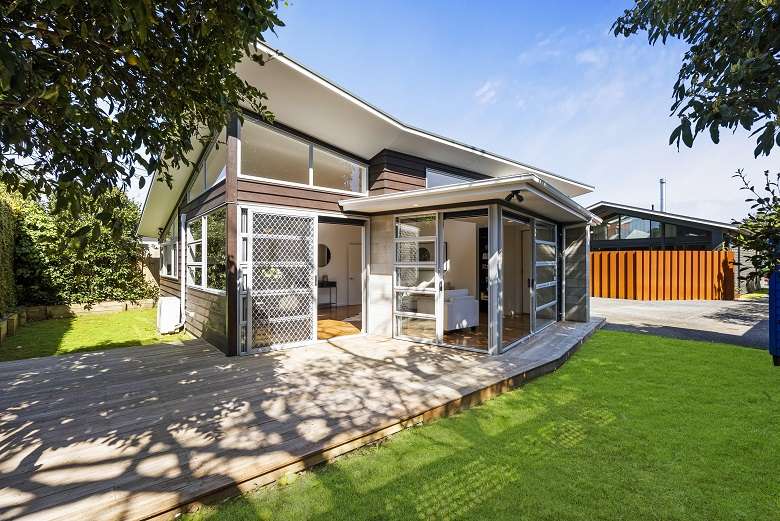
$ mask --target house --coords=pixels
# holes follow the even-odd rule
[[[732,236],[738,232],[737,225],[695,217],[643,208],[617,203],[603,201],[587,207],[590,211],[602,219],[602,223],[591,228],[590,245],[591,251],[705,251],[732,250],[734,265],[743,268],[727,270],[734,279],[732,298],[737,294],[753,291],[761,284],[759,280],[744,277],[750,268],[749,253],[734,245]]]
[[[604,221],[591,229],[591,251],[648,250],[706,250],[729,249],[731,245],[730,235],[738,231],[738,226],[722,222],[652,210],[612,202],[599,202],[587,208]]]
[[[182,325],[196,337],[203,337],[230,356],[298,346],[343,335],[369,334],[498,354],[561,320],[589,321],[589,304],[587,267],[589,226],[601,220],[572,199],[593,190],[591,186],[406,125],[276,51],[262,46],[271,59],[262,67],[247,58],[236,66],[241,76],[267,93],[276,122],[268,124],[247,109],[206,147],[192,152],[195,169],[173,172],[173,189],[155,182],[147,194],[138,234],[161,237],[161,296],[179,298]]]

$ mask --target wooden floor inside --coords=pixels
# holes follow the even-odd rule
[[[535,374],[554,369],[602,322],[595,320],[590,323],[561,322],[517,348],[497,357],[383,338],[359,337],[333,340],[302,348],[230,359],[200,340],[183,345],[160,345],[0,363],[0,519],[133,520],[172,516],[180,506],[217,494],[232,494],[272,481],[283,473],[297,470],[396,432],[409,424],[440,415],[499,393]]]
[[[489,341],[488,314],[485,310],[479,313],[479,325],[475,327],[449,331],[445,331],[443,335],[443,342],[448,345],[460,347],[465,347],[487,351],[489,346]],[[521,314],[512,316],[504,316],[502,323],[502,338],[512,341],[505,344],[510,343],[527,336],[530,332],[530,318],[528,314]]]
[[[362,321],[362,305],[343,305],[341,306],[323,306],[318,309],[317,318],[317,336],[318,340],[326,340],[341,336],[353,335],[361,333]]]

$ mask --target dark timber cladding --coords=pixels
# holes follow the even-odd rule
[[[224,180],[218,183],[196,198],[182,207],[181,211],[186,214],[186,219],[190,220],[195,217],[202,215],[220,206],[225,203],[226,197],[225,191],[226,189],[226,181]]]
[[[239,202],[285,206],[311,210],[341,212],[341,208],[337,201],[356,196],[338,193],[332,193],[308,187],[302,187],[286,186],[260,180],[251,180],[242,178],[237,181],[237,198]]]
[[[386,149],[377,154],[369,163],[369,194],[378,195],[425,188],[426,184],[426,169],[432,169],[462,177],[475,180],[488,178],[489,176],[398,152]]]
[[[225,189],[225,197],[227,205],[226,234],[226,309],[227,323],[226,338],[227,346],[223,351],[230,355],[237,355],[239,351],[239,304],[237,263],[238,259],[238,241],[237,243],[238,214],[237,202],[238,198],[237,177],[240,143],[241,126],[237,114],[232,114],[227,130],[227,155]]]
[[[196,337],[206,340],[226,354],[230,354],[227,335],[227,300],[226,295],[213,293],[190,287],[186,287],[185,306],[186,321],[185,329]]]

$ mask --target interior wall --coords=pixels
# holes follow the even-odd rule
[[[448,270],[445,275],[445,284],[451,285],[446,289],[468,289],[470,295],[477,298],[477,233],[478,225],[474,223],[454,220],[444,220],[444,240],[447,244],[447,256],[450,261]]]
[[[362,236],[362,226],[321,223],[318,226],[318,243],[326,245],[330,250],[332,256],[326,267],[318,268],[318,280],[322,280],[323,276],[327,276],[329,281],[335,281],[337,285],[337,305],[349,305],[348,298],[349,294],[348,287],[348,251],[350,243],[361,244]],[[328,302],[329,297],[329,290],[325,288],[318,288],[318,299],[320,303]],[[360,284],[360,280],[354,282]]]

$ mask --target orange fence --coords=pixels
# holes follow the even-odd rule
[[[591,294],[595,297],[603,297],[642,300],[733,300],[735,296],[734,255],[733,251],[591,251]]]

